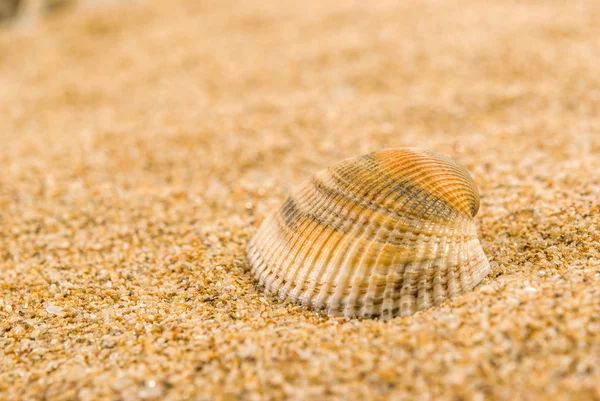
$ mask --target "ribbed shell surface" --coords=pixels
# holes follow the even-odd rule
[[[268,292],[305,304],[334,316],[391,318],[398,315],[404,316],[440,303],[448,298],[472,289],[489,273],[490,266],[479,242],[473,218],[479,209],[479,197],[476,185],[466,170],[446,156],[415,148],[386,149],[347,160],[319,172],[289,197],[279,209],[265,219],[248,246],[248,254],[252,274]]]

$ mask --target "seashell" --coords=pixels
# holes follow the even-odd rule
[[[479,208],[479,194],[475,183],[467,171],[447,156],[416,148],[398,148],[384,150],[345,160],[319,172],[291,195],[279,209],[266,218],[249,244],[248,251],[251,272],[267,292],[276,294],[282,299],[297,301],[333,316],[390,318],[396,316],[405,316],[441,303],[447,299],[472,289],[490,272],[490,266],[478,239],[473,219]]]

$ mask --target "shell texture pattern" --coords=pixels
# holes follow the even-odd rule
[[[384,150],[345,160],[319,172],[291,195],[279,209],[265,219],[247,248],[251,272],[267,292],[325,311],[332,316],[391,318],[397,316],[405,316],[441,303],[446,299],[472,289],[489,273],[490,267],[479,241],[473,218],[479,209],[479,195],[476,185],[468,172],[446,156],[416,148],[398,148]]]

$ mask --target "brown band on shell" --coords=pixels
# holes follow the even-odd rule
[[[329,169],[330,174],[339,189],[355,195],[350,197],[357,199],[371,198],[375,208],[393,208],[397,214],[404,215],[407,211],[426,210],[424,203],[428,198],[434,201],[440,197],[444,202],[439,210],[431,210],[433,216],[420,216],[424,218],[437,217],[451,218],[455,213],[449,210],[445,213],[439,213],[447,206],[473,217],[479,206],[478,194],[474,183],[465,170],[434,153],[420,150],[415,151],[410,148],[401,152],[394,150],[383,151],[347,160]],[[371,181],[372,185],[367,187],[358,185],[366,180]],[[451,189],[446,188],[449,178],[452,182]],[[395,192],[399,195],[390,199],[390,192]],[[385,204],[381,204],[384,199],[389,199]],[[405,202],[397,203],[403,197]],[[422,179],[423,174],[428,179]]]
[[[369,219],[374,223],[373,229],[378,232],[381,228],[377,221],[384,221],[384,216],[391,218],[387,225],[389,231],[394,227],[399,234],[409,229],[417,235],[423,233],[431,236],[434,225],[426,226],[419,225],[424,215],[431,214],[442,218],[438,224],[442,224],[447,220],[453,218],[458,212],[446,204],[448,203],[434,195],[427,193],[418,197],[418,193],[411,196],[407,185],[407,192],[401,192],[394,197],[395,202],[402,196],[412,199],[411,208],[405,208],[404,215],[400,215],[395,211],[380,205],[370,203],[364,199],[359,199],[354,195],[336,188],[328,187],[316,177],[310,182],[316,191],[331,199],[340,199],[343,205],[361,206],[363,211],[368,210],[374,217]],[[305,211],[292,194],[285,202],[280,211],[280,228],[284,234],[294,234],[299,227],[300,223],[309,220],[330,230],[345,233],[350,232],[350,228],[358,221],[358,215],[350,212],[335,202],[315,211]],[[396,245],[402,245],[402,238],[376,237],[374,241],[383,241]],[[398,220],[407,220],[411,215],[415,225],[410,227],[399,225]],[[323,220],[326,215],[329,220]]]
[[[387,174],[405,179],[445,200],[456,210],[473,218],[479,209],[479,196],[476,185],[467,171],[448,157],[434,152],[415,148],[403,148],[401,149],[390,149],[376,152],[377,158],[382,168]]]

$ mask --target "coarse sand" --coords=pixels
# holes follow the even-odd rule
[[[334,400],[600,400],[600,2],[595,0],[395,1],[154,1],[150,0],[81,7],[31,23],[6,24],[0,28],[0,400]],[[448,154],[468,168],[480,188],[482,204],[476,220],[493,272],[475,290],[427,311],[389,321],[333,319],[263,294],[248,273],[245,247],[265,215],[280,203],[295,185],[330,163],[378,149],[413,145]]]

